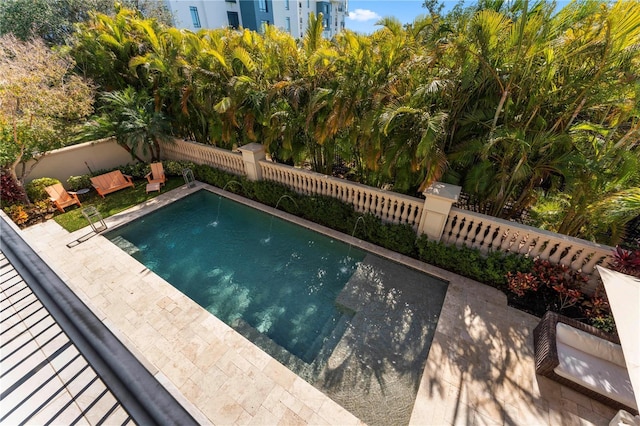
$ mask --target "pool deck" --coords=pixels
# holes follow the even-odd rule
[[[89,227],[70,234],[52,220],[24,230],[21,235],[97,315],[202,424],[311,424],[356,425],[363,422],[282,365],[101,236],[93,236]],[[507,306],[506,295],[490,287],[400,255],[363,243],[363,248],[449,281],[448,290],[420,384],[410,423],[417,425],[483,424],[528,425],[607,425],[616,411],[566,387],[535,374],[532,331],[538,322],[537,318]],[[200,184],[195,188],[179,188],[105,220],[111,229],[195,191],[207,185]],[[324,229],[330,235],[343,240],[350,237]]]

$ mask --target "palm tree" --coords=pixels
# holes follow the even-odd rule
[[[154,106],[154,100],[143,92],[136,92],[131,86],[124,90],[106,93],[101,98],[104,104],[101,108],[102,115],[86,124],[83,134],[83,138],[115,137],[118,144],[139,161],[144,161],[140,158],[139,153],[145,155],[150,154],[152,161],[158,161],[160,157],[160,142],[172,142],[171,131],[166,118],[162,112],[156,110]]]

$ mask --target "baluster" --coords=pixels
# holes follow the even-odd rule
[[[562,242],[557,240],[554,243],[556,247],[555,253],[554,251],[549,258],[549,261],[554,264],[559,264],[562,253],[565,247],[563,247]]]
[[[592,252],[583,247],[579,253],[577,254],[576,258],[572,264],[572,269],[576,270],[580,270],[584,268],[584,266],[587,262],[586,261],[587,257]]]
[[[540,242],[544,245],[544,248],[539,255],[539,258],[543,260],[547,260],[549,259],[551,255],[551,251],[557,246],[557,243],[554,243],[551,239],[547,237],[543,244],[542,239],[542,237]]]
[[[466,217],[463,217],[461,223],[460,231],[458,239],[456,243],[457,246],[466,246],[467,244],[467,236],[469,232],[469,228],[470,228],[472,224],[472,220],[470,220]]]
[[[504,232],[501,225],[497,225],[497,226],[493,228],[493,232],[490,235],[491,239],[488,243],[489,246],[491,250],[500,251],[501,249],[501,244]]]
[[[384,196],[376,195],[372,195],[372,200],[374,204],[371,209],[374,211],[375,216],[381,218],[384,222],[384,218],[382,212],[385,205],[386,199]]]
[[[387,216],[391,222],[396,224],[400,223],[401,204],[398,200],[394,199],[395,200],[390,200],[387,212]]]
[[[540,254],[542,251],[544,244],[542,241],[542,237],[539,235],[534,238],[533,239],[531,244],[532,246],[529,252],[529,256],[533,259],[537,258]]]
[[[515,231],[510,228],[506,228],[504,232],[502,241],[500,245],[500,250],[504,252],[510,252],[511,250],[511,246],[514,232]],[[517,232],[515,232],[515,233],[517,237]]]
[[[417,231],[419,224],[420,219],[422,216],[423,210],[423,206],[421,205],[417,205],[419,206],[410,206],[411,211],[409,215],[409,217],[411,220],[413,226]]]
[[[356,198],[358,207],[357,211],[362,212],[364,208],[364,202],[365,202],[363,193],[358,188]]]
[[[480,251],[485,254],[489,252],[490,247],[489,245],[493,238],[493,223],[487,223],[484,227],[479,237],[477,237],[477,246]]]
[[[484,221],[477,221],[479,222],[474,222],[471,228],[469,237],[468,238],[469,244],[468,244],[471,248],[478,249],[481,241],[484,237],[483,231],[484,227]]]
[[[590,259],[586,263],[582,269],[582,272],[586,274],[592,274],[596,265],[604,264],[606,265],[612,258],[611,254],[607,253],[598,252],[594,252]]]
[[[522,255],[528,253],[529,249],[528,244],[529,234],[527,233],[521,232],[523,233],[519,234],[520,238],[516,241],[517,244],[514,251],[515,252]]]
[[[449,215],[447,219],[441,239],[442,240],[447,244],[451,243],[453,238],[454,228],[455,225],[457,220],[457,216],[455,215]]]
[[[407,205],[407,203],[402,202],[402,203],[399,208],[400,210],[400,223],[407,223],[409,215],[409,211],[411,207],[411,205]]]
[[[576,256],[581,249],[582,248],[575,244],[568,249],[566,256],[565,254],[560,260],[559,263],[566,265],[572,269],[572,270],[576,270],[576,271],[580,269],[581,265],[576,268],[573,266],[575,261],[574,256]]]
[[[362,191],[363,205],[363,212],[367,213],[369,212],[369,208],[370,202],[369,193],[365,190]]]

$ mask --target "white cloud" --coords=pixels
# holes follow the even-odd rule
[[[348,17],[351,20],[363,22],[371,20],[378,20],[382,17],[375,12],[365,9],[356,9],[353,11],[349,12]]]

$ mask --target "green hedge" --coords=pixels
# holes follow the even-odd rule
[[[530,272],[533,267],[533,260],[517,254],[494,251],[485,256],[478,250],[464,246],[460,247],[446,245],[440,242],[431,241],[423,234],[416,241],[419,259],[425,262],[473,279],[503,290],[507,291],[507,272]]]

